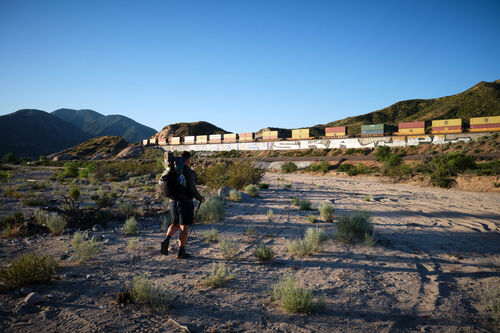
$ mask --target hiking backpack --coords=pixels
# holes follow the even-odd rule
[[[184,164],[184,159],[180,158],[175,158],[173,162],[169,167],[166,173],[163,174],[159,181],[159,186],[161,194],[165,197],[175,201],[179,200],[181,195],[186,193],[187,189],[187,181],[184,172],[185,165]]]

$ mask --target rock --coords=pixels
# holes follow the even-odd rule
[[[99,224],[97,224],[92,227],[92,231],[97,232],[99,232],[103,231],[103,227]]]
[[[99,242],[104,240],[102,239],[104,239],[102,235],[97,235],[95,237],[94,235],[91,239],[92,241]]]
[[[67,278],[77,278],[78,276],[78,275],[72,272],[68,272],[64,275],[66,279]]]
[[[43,300],[42,296],[39,294],[35,292],[31,292],[30,294],[25,297],[24,302],[29,305],[35,305],[41,303]]]
[[[21,296],[26,296],[33,292],[33,290],[32,289],[27,287],[22,287],[24,288],[21,288],[19,292]]]
[[[57,310],[53,308],[48,308],[42,312],[42,315],[45,320],[50,320],[54,318],[58,313],[58,310]]]
[[[36,313],[40,311],[40,309],[32,305],[31,305],[23,303],[19,305],[15,311],[16,314],[20,315],[24,315],[28,313]]]
[[[52,158],[52,161],[60,161],[77,160],[78,158],[79,157],[70,154],[64,153],[63,154],[57,155]]]
[[[107,240],[113,240],[117,237],[113,234],[106,234],[101,236],[104,238],[102,239]]]
[[[73,229],[69,228],[68,228],[64,230],[62,234],[63,235],[69,235],[73,233]]]
[[[84,236],[84,237],[86,240],[90,240],[92,237],[92,233],[91,231],[87,231]]]
[[[88,274],[86,276],[87,281],[88,280],[90,280],[94,278],[95,276],[96,275]]]
[[[49,293],[44,296],[45,298],[50,300],[58,298],[52,293]]]
[[[117,154],[115,158],[117,159],[121,159],[138,158],[141,154],[143,150],[142,147],[138,146],[131,146],[133,147],[128,147],[122,150]]]
[[[226,186],[222,186],[217,192],[218,196],[221,196],[225,198],[229,196],[229,192],[235,189]]]
[[[68,259],[69,255],[67,254],[62,254],[59,258],[60,260],[64,260]]]

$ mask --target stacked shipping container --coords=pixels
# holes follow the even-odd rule
[[[239,133],[239,142],[249,142],[254,141],[255,137],[255,133],[251,132],[249,133]]]
[[[144,139],[143,141],[143,145],[146,145],[144,146],[148,145],[148,139]]]
[[[346,128],[345,126],[341,126],[339,127],[329,127],[325,128],[325,136],[328,137],[342,137],[346,136]]]
[[[161,145],[167,145],[167,138],[159,138],[158,140],[158,144]]]
[[[179,137],[171,137],[170,140],[170,144],[175,145],[179,145],[181,142],[181,138]]]
[[[479,132],[496,131],[500,131],[500,116],[494,116],[490,117],[484,117],[470,118],[470,132]]]
[[[209,142],[212,143],[221,143],[222,141],[222,135],[220,134],[212,134],[214,135],[209,135]]]
[[[307,129],[293,129],[292,132],[292,139],[306,139],[310,138],[310,131],[307,127]]]
[[[278,131],[263,131],[262,134],[262,139],[265,140],[277,140],[279,138],[278,135]]]
[[[402,122],[398,124],[398,131],[397,135],[418,135],[425,134],[425,122],[423,121],[415,121],[413,122]]]
[[[364,136],[379,136],[388,135],[392,134],[395,130],[395,127],[390,125],[382,124],[373,124],[369,125],[362,125],[361,128],[361,135]]]
[[[204,144],[208,143],[208,136],[206,135],[200,135],[196,136],[196,143],[200,144]]]
[[[233,143],[237,142],[237,135],[233,133],[234,134],[224,134],[223,137],[223,141],[226,143]]]
[[[460,119],[447,119],[445,120],[433,120],[432,123],[431,133],[434,134],[442,134],[457,133],[461,133],[462,131],[462,120]]]
[[[195,142],[195,136],[188,136],[184,137],[184,144],[194,144]]]
[[[158,139],[154,138],[153,139],[149,139],[149,144],[156,145],[154,144],[158,144]]]

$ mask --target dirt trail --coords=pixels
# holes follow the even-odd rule
[[[225,219],[219,223],[197,225],[195,233],[191,235],[189,249],[196,257],[178,262],[173,256],[159,256],[159,244],[163,237],[160,227],[160,217],[143,220],[137,249],[127,251],[126,242],[130,239],[115,231],[116,238],[106,244],[95,258],[83,265],[65,265],[58,273],[59,279],[49,285],[33,286],[41,295],[54,294],[54,298],[45,300],[35,313],[15,314],[14,309],[22,299],[11,292],[0,294],[0,330],[8,332],[56,331],[143,332],[175,332],[179,329],[167,321],[169,317],[197,332],[357,332],[362,331],[395,332],[411,331],[462,332],[495,331],[480,294],[485,286],[500,281],[500,194],[467,192],[382,183],[378,179],[333,177],[298,174],[285,175],[268,173],[263,181],[272,184],[269,190],[261,190],[260,197],[236,203],[227,202]],[[302,236],[306,228],[314,225],[307,221],[308,212],[300,211],[290,203],[293,196],[308,198],[316,206],[325,200],[333,203],[337,215],[363,210],[369,211],[381,240],[374,248],[361,245],[351,246],[329,240],[321,253],[305,258],[290,257],[286,248],[287,241]],[[178,294],[168,315],[155,315],[135,306],[120,307],[111,299],[114,293],[125,288],[134,275],[148,273],[158,285],[170,287]],[[268,291],[270,286],[287,274],[293,274],[303,284],[325,299],[326,307],[323,312],[306,315],[285,314],[271,299]],[[2,265],[19,252],[42,251],[56,256],[71,255],[69,235],[61,236],[43,236],[18,240],[0,239]],[[217,245],[206,244],[201,238],[200,232],[216,226],[221,236],[237,239],[240,244],[240,254],[233,260],[222,259]],[[225,262],[236,277],[223,288],[203,290],[195,284],[214,264]],[[276,258],[271,264],[261,264],[252,256],[256,241],[264,242],[273,248]],[[321,222],[315,225],[332,234],[336,224]],[[250,224],[256,227],[257,237],[247,237],[244,232]],[[269,223],[265,214],[271,208],[274,212],[274,220]],[[102,233],[110,234],[114,229],[107,229]]]

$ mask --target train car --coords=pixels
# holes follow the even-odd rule
[[[239,133],[238,137],[239,135],[238,141],[241,142],[251,142],[255,140],[255,133],[251,132],[248,133]]]
[[[184,144],[195,144],[195,136],[185,136],[183,140]]]
[[[158,139],[156,138],[151,138],[153,139],[149,139],[149,143],[150,145],[154,145],[158,144]]]
[[[158,144],[161,145],[167,145],[167,138],[159,138],[158,140]]]
[[[222,135],[220,134],[211,134],[213,135],[209,135],[209,143],[221,143],[222,141]]]
[[[149,139],[145,139],[142,141],[144,146],[147,146],[149,141],[147,140]]]
[[[492,116],[488,117],[480,117],[470,118],[470,132],[483,132],[496,131],[500,131],[500,116]]]
[[[237,141],[237,134],[233,133],[229,133],[231,134],[223,134],[223,142],[226,143],[236,143]]]
[[[310,129],[308,128],[304,128],[306,129],[293,129],[292,132],[292,140],[303,139],[309,139],[311,138],[310,133]]]
[[[396,127],[391,125],[383,124],[372,124],[368,125],[362,125],[361,128],[361,136],[378,136],[391,135],[396,131]]]
[[[197,136],[196,137],[196,143],[199,144],[204,144],[208,143],[208,135],[199,135]]]
[[[347,133],[346,127],[344,126],[341,126],[337,127],[326,127],[325,130],[325,137],[346,137]]]
[[[280,139],[279,132],[277,131],[263,131],[262,134],[262,141],[276,141]]]
[[[180,145],[181,141],[181,137],[171,137],[169,141],[170,144],[173,145]]]
[[[433,120],[432,123],[431,133],[434,134],[445,134],[458,133],[462,133],[462,120],[460,119],[447,119],[443,120]]]
[[[398,124],[398,131],[395,135],[421,135],[425,134],[425,122],[423,121],[415,121],[413,122],[402,122]]]

